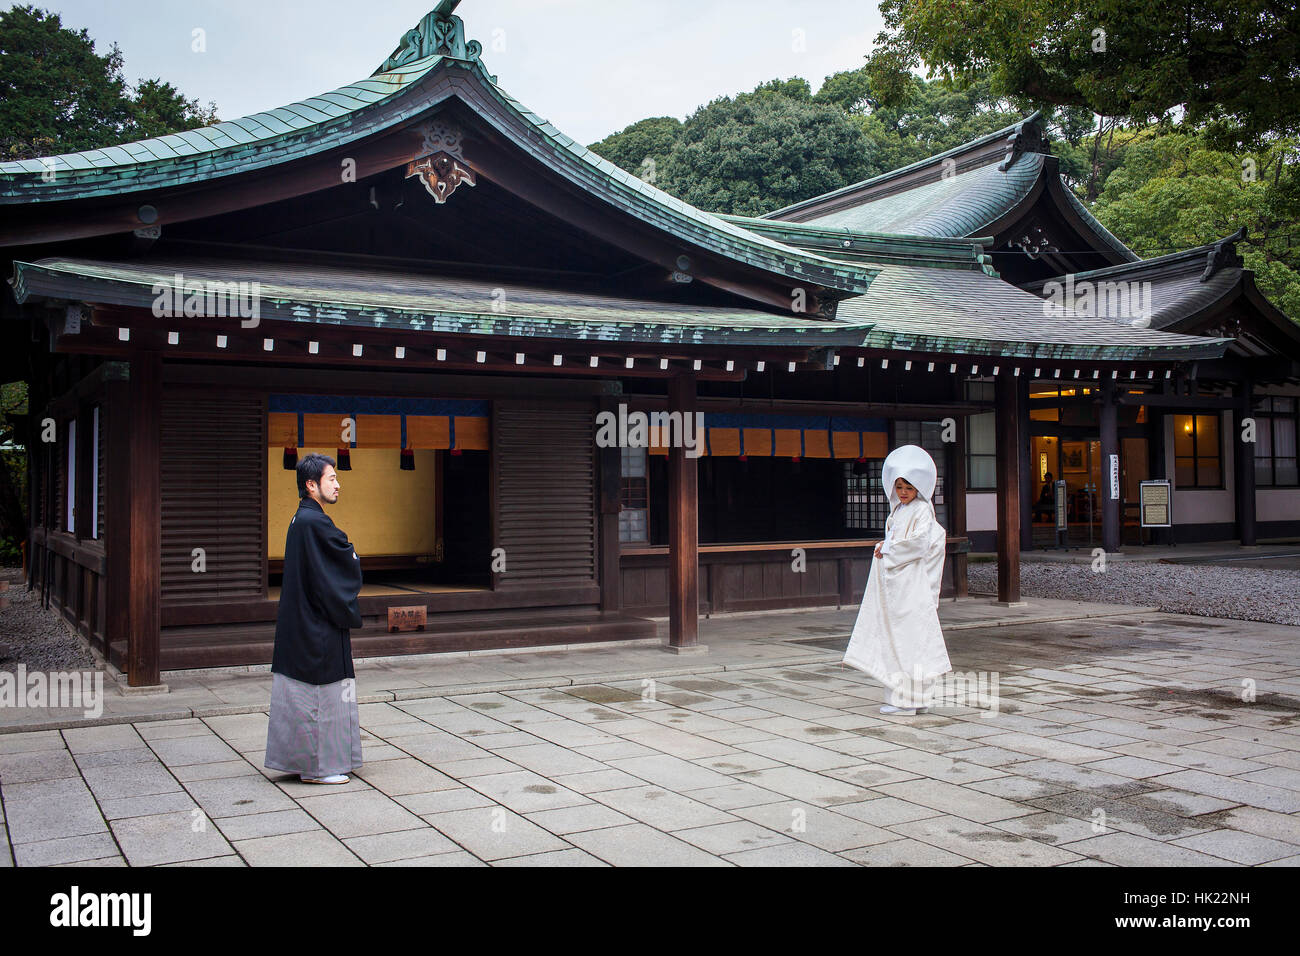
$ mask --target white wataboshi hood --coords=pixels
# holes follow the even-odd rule
[[[884,461],[882,469],[882,482],[891,506],[891,512],[898,507],[899,503],[894,487],[896,479],[901,477],[916,488],[919,497],[932,504],[932,498],[937,479],[937,468],[931,456],[921,447],[914,445],[904,445],[893,450]]]

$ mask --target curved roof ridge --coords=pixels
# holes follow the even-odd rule
[[[984,250],[993,241],[991,237],[954,237],[860,232],[841,226],[823,226],[813,223],[797,223],[743,216],[719,215],[722,219],[737,223],[760,235],[788,242],[804,250],[816,252],[842,263],[913,262],[979,270],[996,277],[991,258]]]
[[[815,221],[801,222],[791,222],[731,214],[714,214],[719,218],[731,221],[746,228],[745,223],[749,222],[760,228],[774,230],[787,230],[800,233],[833,235],[838,237],[935,244],[949,244],[955,246],[969,246],[973,244],[986,244],[993,241],[993,237],[954,237],[901,233],[862,231],[839,225],[825,225]]]
[[[1203,280],[1207,280],[1214,274],[1226,267],[1245,268],[1235,249],[1236,243],[1246,238],[1246,228],[1242,227],[1236,233],[1201,245],[1155,257],[1129,262],[1037,281],[1023,286],[1027,290],[1035,289],[1053,281],[1060,281],[1070,277],[1077,281],[1088,280],[1166,270],[1170,265],[1185,264],[1204,267]]]
[[[834,199],[877,186],[937,164],[942,165],[943,161],[988,145],[1002,139],[1015,137],[1002,161],[1007,169],[1024,152],[1050,152],[1037,125],[1042,113],[1036,110],[1015,123],[934,155],[899,168],[781,208],[764,214],[762,218],[777,218],[812,204]],[[1026,148],[1036,146],[1042,148]]]

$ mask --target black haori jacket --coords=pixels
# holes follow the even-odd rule
[[[283,580],[276,625],[272,671],[306,683],[323,685],[354,677],[349,629],[362,627],[358,599],[362,578],[360,562],[345,533],[338,529],[315,500],[305,496],[290,524],[286,540]]]

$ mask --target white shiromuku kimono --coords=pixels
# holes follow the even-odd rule
[[[895,449],[885,460],[881,478],[892,507],[880,556],[873,558],[861,607],[843,661],[877,679],[890,690],[889,704],[903,708],[928,708],[932,680],[951,669],[937,611],[946,546],[946,531],[938,522],[931,502],[936,481],[936,467],[930,455],[918,446],[908,445]],[[900,477],[917,488],[917,497],[905,505],[900,504],[893,486]]]

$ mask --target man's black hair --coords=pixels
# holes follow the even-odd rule
[[[299,459],[296,469],[297,482],[300,498],[305,498],[308,494],[305,483],[309,480],[314,481],[319,485],[323,473],[326,466],[335,467],[335,460],[328,456],[317,453],[310,453]]]

